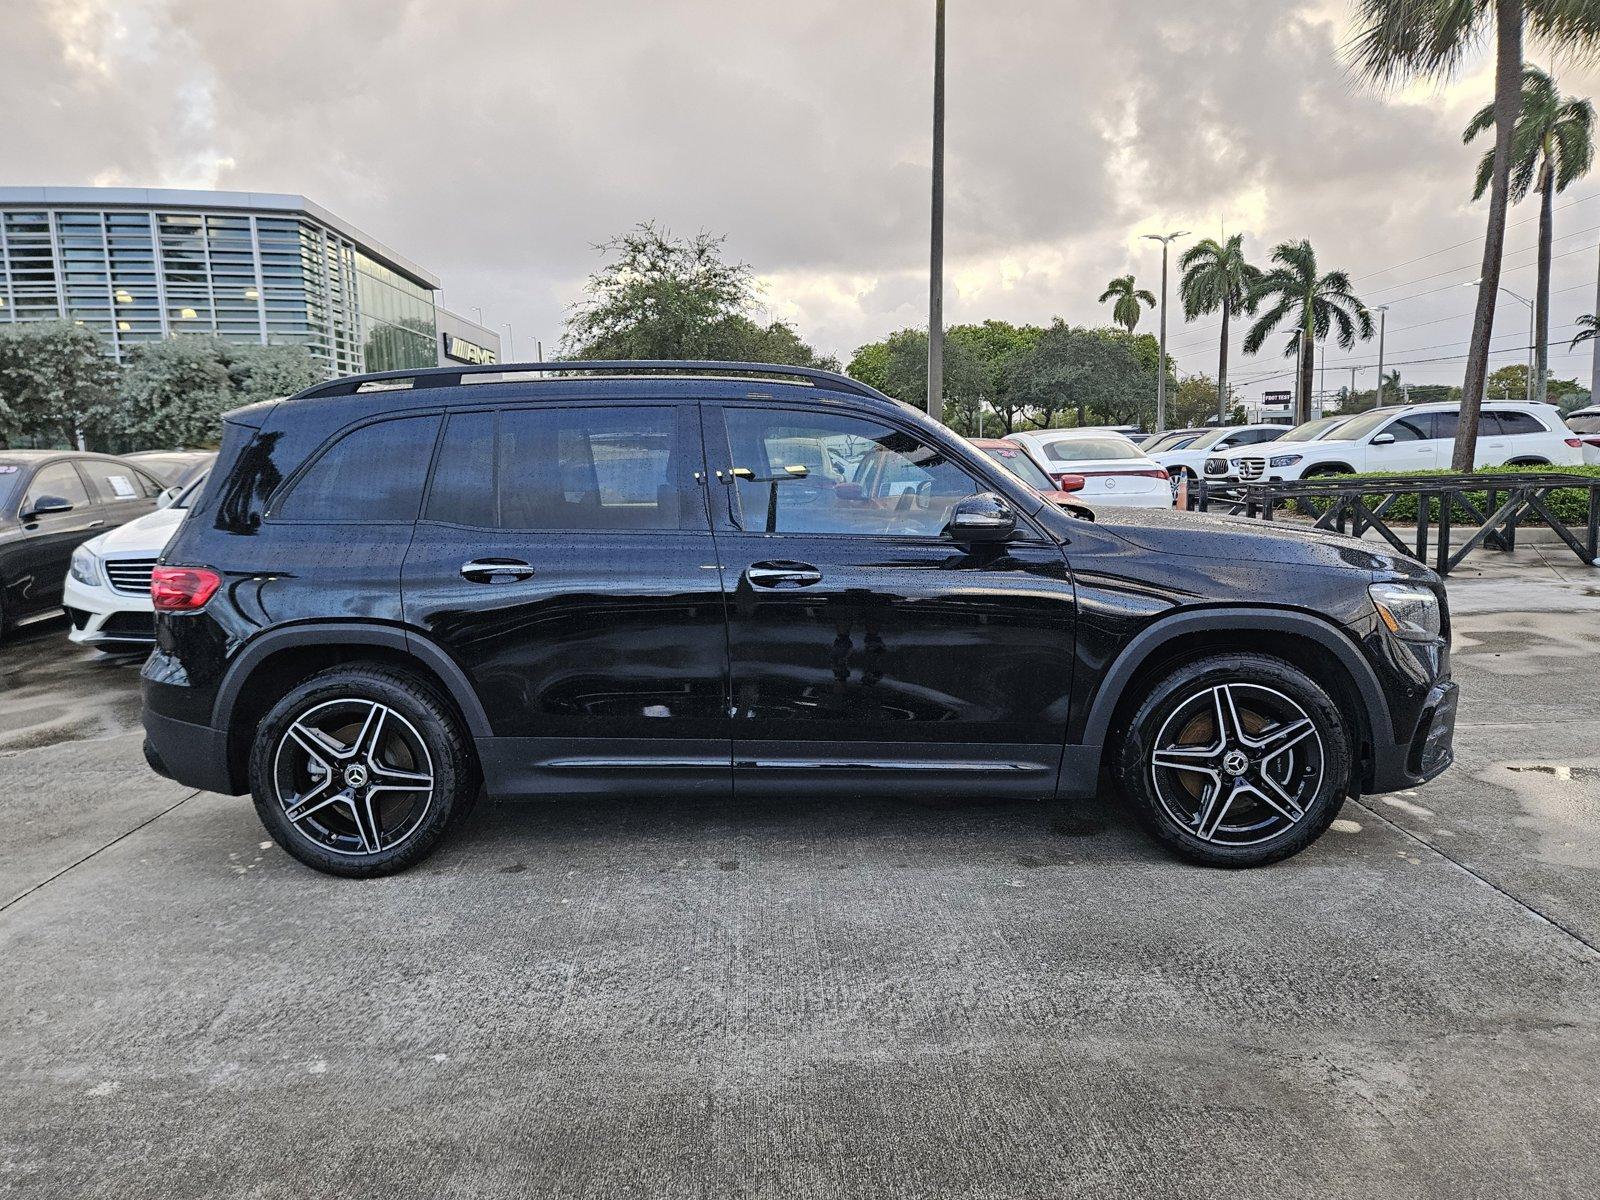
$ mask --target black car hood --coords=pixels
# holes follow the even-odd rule
[[[1245,562],[1339,566],[1369,571],[1410,573],[1415,564],[1396,555],[1385,546],[1311,528],[1308,524],[1280,519],[1274,522],[1166,509],[1096,507],[1096,528],[1137,546],[1162,553]]]

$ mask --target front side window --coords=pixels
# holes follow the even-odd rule
[[[1417,414],[1398,419],[1385,426],[1381,432],[1392,436],[1396,443],[1431,440],[1432,436],[1432,414]]]
[[[841,414],[738,407],[725,410],[740,524],[745,530],[774,533],[812,533],[887,536],[940,536],[946,524],[950,507],[959,499],[985,489],[937,449],[908,434],[873,420]]]
[[[340,438],[295,482],[286,499],[275,506],[275,515],[286,520],[338,523],[413,522],[416,518],[439,423],[437,415],[391,419],[358,428]]]
[[[1030,486],[1041,491],[1056,491],[1056,485],[1021,447],[983,447],[986,456],[997,462]]]
[[[677,452],[677,410],[664,406],[573,406],[452,414],[437,463],[425,514],[429,520],[480,527],[525,530],[676,530],[693,503],[686,505]]]
[[[76,508],[90,503],[90,498],[77,471],[70,463],[56,463],[41,470],[36,474],[23,501],[21,512],[32,511],[40,500],[46,497],[65,500]]]

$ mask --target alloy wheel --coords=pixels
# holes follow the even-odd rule
[[[1324,761],[1322,739],[1305,708],[1284,693],[1257,683],[1228,683],[1201,689],[1178,704],[1161,726],[1149,755],[1151,781],[1161,806],[1177,827],[1204,842],[1229,846],[1248,846],[1269,840],[1300,824],[1323,785]]]
[[[317,704],[298,716],[283,732],[274,755],[273,776],[276,798],[287,820],[301,836],[323,849],[347,856],[368,856],[399,847],[419,829],[434,799],[435,777],[432,759],[419,732],[403,715],[387,705],[360,698],[342,698]]]

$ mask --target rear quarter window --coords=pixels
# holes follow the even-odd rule
[[[1494,413],[1502,434],[1508,436],[1548,434],[1549,430],[1531,413],[1513,410],[1499,410]]]
[[[344,433],[314,459],[310,466],[293,481],[287,494],[273,505],[272,517],[283,520],[330,523],[410,523],[416,519],[439,424],[437,415],[387,419]]]

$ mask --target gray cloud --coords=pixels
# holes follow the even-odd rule
[[[596,256],[593,244],[643,218],[728,234],[730,249],[770,279],[771,308],[834,353],[920,319],[926,291],[929,4],[816,0],[787,4],[601,0],[581,5],[493,0],[259,0],[251,5],[150,0],[34,0],[0,9],[0,28],[30,120],[14,123],[0,174],[8,183],[196,184],[304,192],[441,273],[451,307],[481,305],[494,324],[513,323],[524,354],[536,335],[549,347]],[[1352,81],[1337,56],[1341,31],[1314,0],[1154,0],[1138,7],[1095,0],[1017,0],[982,5],[951,3],[948,240],[951,319],[1102,320],[1094,300],[1107,277],[1131,268],[1153,286],[1160,260],[1137,232],[1172,222],[1205,234],[1244,229],[1261,257],[1276,239],[1310,236],[1326,261],[1364,277],[1379,301],[1474,277],[1473,246],[1383,275],[1381,269],[1480,233],[1483,213],[1465,202],[1473,150],[1460,147],[1459,130],[1475,98],[1457,89],[1428,104],[1378,95]],[[1469,292],[1451,287],[1395,305],[1389,354],[1464,339]],[[1593,273],[1591,255],[1558,260],[1556,325],[1591,307],[1577,282]],[[1216,334],[1204,322],[1172,335],[1181,366],[1208,370]],[[1600,225],[1600,206],[1577,206],[1562,216],[1564,232]],[[1411,378],[1459,378],[1459,365],[1407,367]],[[1282,369],[1273,355],[1242,365],[1248,375]],[[1451,280],[1394,287],[1461,263]],[[1511,304],[1501,330],[1515,332],[1521,311]],[[1531,225],[1513,233],[1513,249],[1531,244]]]

